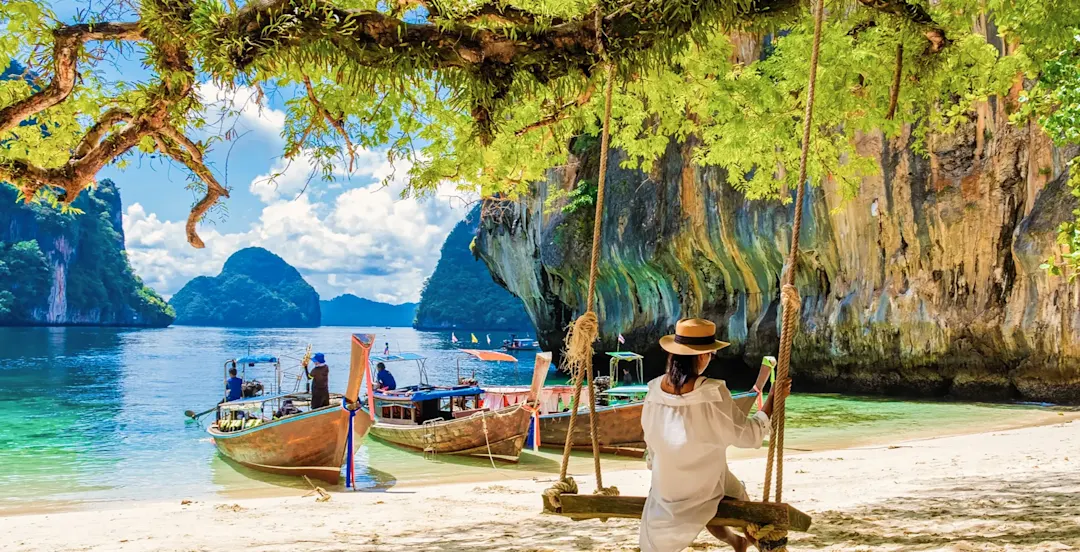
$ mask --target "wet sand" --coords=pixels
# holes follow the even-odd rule
[[[815,517],[810,533],[792,535],[793,550],[1045,551],[1080,548],[1080,427],[1077,413],[1043,412],[1021,417],[1031,427],[815,452],[789,451],[785,464],[784,499]],[[421,486],[396,486],[382,492],[333,492],[331,500],[321,503],[293,488],[286,497],[201,500],[118,504],[108,509],[0,517],[0,549],[21,551],[52,550],[132,551],[251,550],[367,551],[382,550],[448,551],[453,550],[626,550],[636,549],[637,520],[575,521],[540,514],[540,492],[552,482],[553,476],[507,472],[516,479]],[[642,468],[605,471],[604,485],[617,485],[625,495],[647,494],[649,473]],[[764,464],[759,450],[756,457],[731,461],[731,469],[744,480],[752,495],[760,495]],[[571,468],[583,491],[594,487],[586,458],[578,458]],[[693,545],[695,550],[724,549],[704,532]]]

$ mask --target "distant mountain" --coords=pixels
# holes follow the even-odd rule
[[[120,192],[112,180],[102,179],[95,187],[81,193],[72,204],[73,211],[66,213],[45,203],[26,203],[19,200],[17,190],[0,181],[0,325],[92,325],[165,327],[173,321],[174,312],[155,291],[145,285],[132,269],[125,252]]]
[[[424,284],[414,326],[418,329],[440,329],[459,328],[532,331],[533,326],[520,300],[505,289],[494,282],[487,266],[472,254],[471,245],[477,231],[480,208],[476,208],[462,221],[450,233],[443,245],[440,259],[433,273]]]
[[[321,315],[321,322],[323,326],[380,326],[407,327],[412,325],[415,318],[417,307],[417,303],[407,303],[396,305],[373,301],[350,294],[345,294],[328,301],[320,301]]]
[[[192,280],[173,296],[170,302],[176,312],[176,325],[242,327],[317,327],[320,323],[321,317],[318,293],[302,277],[299,272],[280,257],[263,248],[253,247],[237,251],[226,262],[220,274],[215,277],[200,276]]]

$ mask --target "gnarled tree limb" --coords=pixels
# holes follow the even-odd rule
[[[303,78],[308,98],[315,108],[318,114],[327,121],[329,125],[337,131],[342,137],[346,144],[349,157],[349,170],[351,173],[354,169],[355,157],[355,148],[344,125],[344,119],[332,116],[329,112],[318,99],[315,93],[309,77],[305,75]]]
[[[189,244],[196,248],[203,248],[204,244],[197,232],[197,224],[215,203],[222,197],[229,197],[229,191],[219,184],[216,178],[204,162],[201,149],[194,142],[177,130],[169,126],[164,126],[155,137],[158,147],[162,152],[188,168],[206,185],[206,194],[193,207],[189,214],[186,224],[186,233]]]
[[[70,95],[75,85],[77,60],[85,42],[100,40],[137,40],[142,36],[138,23],[103,23],[95,25],[81,24],[61,27],[54,32],[53,61],[53,77],[48,85],[26,98],[0,109],[0,134],[7,132],[41,112],[62,102]]]

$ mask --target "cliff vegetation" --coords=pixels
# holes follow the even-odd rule
[[[473,240],[476,235],[480,214],[478,207],[454,227],[443,244],[439,261],[434,272],[425,282],[417,309],[415,327],[419,329],[431,330],[455,328],[497,330],[531,330],[532,324],[520,300],[495,282],[486,265],[478,260],[473,251]]]
[[[18,202],[15,189],[0,185],[0,323],[14,325],[63,324],[165,326],[172,322],[175,313],[158,294],[144,284],[131,268],[125,252],[119,191],[113,182],[105,179],[64,212],[47,204]]]

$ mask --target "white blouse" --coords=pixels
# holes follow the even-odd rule
[[[726,456],[726,447],[759,448],[770,431],[769,417],[760,411],[749,417],[737,407],[725,383],[720,380],[699,378],[695,389],[682,395],[667,393],[661,389],[662,376],[649,382],[641,418],[651,466],[651,489],[644,508],[639,538],[641,552],[676,552],[688,547],[714,515],[719,502],[726,495],[738,497],[744,492],[737,478],[729,477]]]

